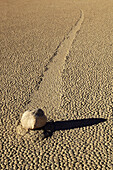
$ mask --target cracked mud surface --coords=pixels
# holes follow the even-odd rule
[[[2,8],[0,9],[1,25],[1,76],[0,90],[1,96],[1,109],[0,132],[1,136],[0,143],[0,151],[1,158],[0,169],[77,169],[112,169],[112,104],[111,97],[112,87],[111,73],[113,50],[113,4],[112,0],[104,1],[100,0],[74,1],[69,0],[53,1],[51,0],[33,1],[17,2],[13,0],[11,4],[7,1],[2,1]],[[20,118],[23,112],[29,108],[35,108],[40,106],[44,111],[48,119],[47,125],[43,128],[38,130],[26,132],[20,125]],[[74,31],[81,18],[83,19],[78,31]],[[62,57],[59,53],[63,54]]]

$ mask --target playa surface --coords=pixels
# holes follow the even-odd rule
[[[111,75],[113,51],[113,0],[58,0],[35,0],[31,1],[27,0],[18,2],[15,0],[11,1],[1,0],[0,13],[1,50],[0,57],[1,76],[0,89],[0,106],[1,108],[0,113],[1,117],[0,124],[0,151],[1,158],[0,169],[57,169],[112,169],[112,101],[111,97],[112,87],[112,80]],[[48,119],[47,125],[45,129],[31,130],[27,132],[21,127],[20,122],[21,115],[28,109],[32,109],[40,107],[45,113]],[[42,138],[45,131],[46,138]]]

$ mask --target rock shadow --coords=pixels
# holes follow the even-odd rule
[[[53,132],[61,130],[67,130],[71,129],[84,127],[89,126],[91,126],[102,122],[107,121],[107,119],[99,118],[91,118],[87,119],[82,119],[74,120],[58,121],[54,122],[53,119],[51,122],[47,122],[45,126],[43,127],[44,131],[44,138],[47,138],[52,136],[53,134]]]

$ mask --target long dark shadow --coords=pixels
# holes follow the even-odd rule
[[[85,119],[71,120],[63,121],[59,121],[53,122],[55,121],[47,122],[44,128],[44,137],[46,138],[52,136],[53,132],[61,130],[67,130],[71,129],[84,127],[89,126],[91,126],[102,122],[107,121],[107,119],[99,118],[88,118],[90,119]]]

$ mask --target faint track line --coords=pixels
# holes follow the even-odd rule
[[[82,10],[80,10],[80,17],[78,21],[76,23],[70,30],[67,34],[59,44],[56,49],[54,53],[50,59],[49,60],[48,65],[47,63],[46,68],[48,67],[51,62],[51,60],[52,62],[54,58],[57,57],[57,56],[60,50],[61,52],[62,48],[65,50],[65,54],[67,50],[67,55],[69,52],[69,50],[73,41],[75,37],[77,32],[80,31],[80,28],[84,20],[84,14]],[[66,58],[66,53],[65,56]],[[47,69],[44,70],[46,71]]]
[[[62,80],[61,78],[61,74],[66,57],[69,53],[69,51],[78,31],[80,31],[81,26],[84,20],[84,14],[82,10],[80,10],[80,17],[76,24],[73,26],[67,35],[59,45],[56,49],[56,50],[46,66],[43,77],[40,83],[40,85],[38,91],[34,92],[32,96],[31,101],[29,105],[29,107],[34,108],[37,106],[42,108],[46,107],[47,111],[52,109],[53,108],[58,107],[60,103]]]

